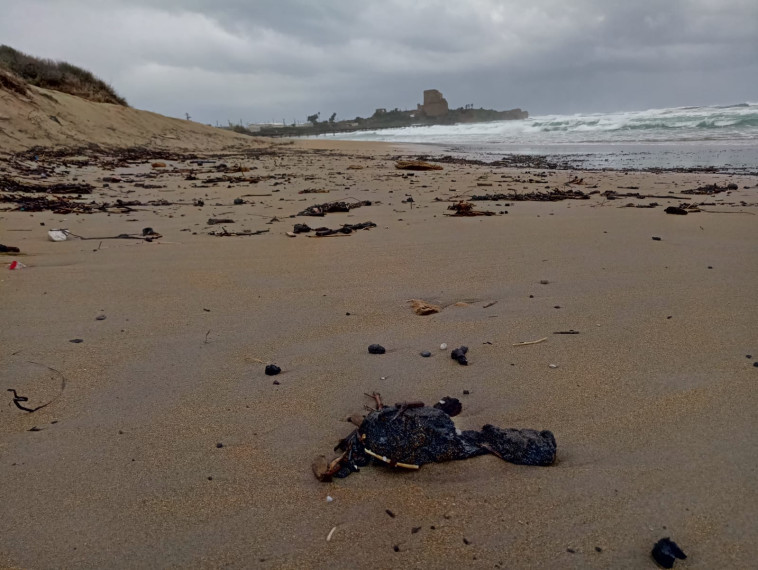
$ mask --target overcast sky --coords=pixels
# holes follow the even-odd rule
[[[704,104],[727,104],[758,100],[758,0],[161,0],[0,0],[0,42],[37,56],[68,61],[86,68],[112,84],[133,106],[177,117],[189,112],[194,120],[210,123],[306,120],[306,115],[320,111],[323,119],[336,111],[338,119],[370,116],[377,107],[415,108],[425,88],[441,89],[452,108],[469,104],[497,109],[522,108],[536,114],[615,111]]]

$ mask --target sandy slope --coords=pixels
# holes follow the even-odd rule
[[[0,152],[12,152],[36,146],[80,146],[90,144],[124,147],[149,146],[156,148],[216,151],[259,144],[249,137],[190,121],[166,117],[159,114],[111,104],[95,103],[64,93],[28,86],[29,94],[25,96],[0,88]]]

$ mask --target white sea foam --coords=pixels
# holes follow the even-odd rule
[[[384,141],[396,143],[420,143],[442,145],[452,154],[487,160],[505,154],[531,154],[560,155],[579,166],[595,168],[670,168],[704,166],[736,171],[754,171],[758,162],[758,103],[751,102],[733,105],[698,107],[683,107],[626,112],[535,116],[525,120],[408,127],[401,128],[359,131],[326,136],[349,140]]]
[[[417,143],[462,144],[498,143],[512,145],[541,145],[603,143],[654,143],[711,140],[758,142],[758,103],[745,103],[737,105],[702,107],[688,107],[602,114],[550,115],[537,116],[521,121],[504,121],[447,125],[420,126],[341,133],[336,138],[352,140],[366,140]]]

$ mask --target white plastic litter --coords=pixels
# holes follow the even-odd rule
[[[69,231],[65,229],[54,229],[48,231],[48,235],[50,240],[55,242],[66,241],[69,235]]]

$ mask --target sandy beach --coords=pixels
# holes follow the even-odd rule
[[[80,201],[115,204],[119,200],[143,202],[125,213],[98,211],[90,214],[13,211],[14,203],[0,203],[0,244],[20,247],[21,254],[3,254],[0,386],[7,404],[0,406],[0,566],[12,568],[655,568],[649,552],[659,538],[671,536],[689,556],[678,568],[750,568],[757,557],[758,178],[694,172],[586,172],[439,162],[443,169],[409,174],[395,168],[395,159],[424,153],[417,149],[336,141],[254,142],[220,156],[197,143],[192,156],[159,155],[107,166],[100,155],[57,158],[40,153],[37,159],[5,155],[1,174],[36,183],[92,183],[93,193]],[[461,430],[491,425],[552,430],[559,454],[554,466],[515,466],[492,456],[424,466],[415,473],[373,466],[331,483],[317,482],[309,465],[352,431],[346,418],[373,402],[363,393],[380,392],[387,402],[434,402],[445,395],[460,398],[464,411],[455,420]],[[584,191],[587,200],[474,202],[495,216],[449,217],[452,202],[485,193],[542,192],[552,188]],[[295,223],[330,227],[373,221],[377,226],[344,237],[289,237]],[[373,204],[320,218],[297,216],[308,205],[343,200]],[[73,235],[92,238],[140,233],[151,227],[163,237],[144,239],[49,240],[46,231],[66,227]],[[443,309],[435,315],[418,316],[410,308],[408,299],[422,299]],[[460,366],[438,347],[470,347],[468,367]],[[713,184],[738,188],[708,196],[682,192]],[[665,215],[664,207],[705,203],[689,215]],[[31,407],[53,402],[29,414],[12,404],[13,388]],[[210,231],[267,232],[240,236],[209,236]],[[264,375],[264,364],[275,363],[283,369],[275,378]],[[371,342],[387,347],[387,354],[368,354]],[[608,191],[658,197],[608,197]],[[36,167],[55,169],[42,180]]]

